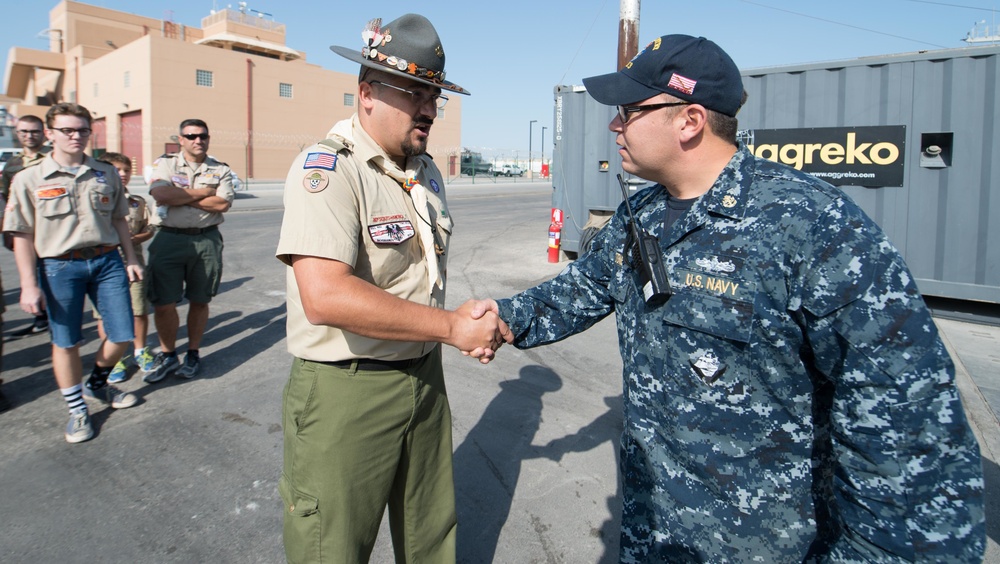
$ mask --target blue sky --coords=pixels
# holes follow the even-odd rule
[[[534,119],[533,149],[537,153],[544,124],[546,152],[552,154],[553,88],[558,84],[580,84],[583,77],[615,71],[620,0],[522,0],[419,3],[390,0],[369,2],[248,0],[248,7],[286,25],[286,44],[307,54],[307,61],[335,71],[357,73],[357,65],[332,53],[327,47],[334,44],[360,48],[360,32],[369,18],[382,17],[385,23],[408,11],[424,14],[435,24],[446,52],[448,78],[473,93],[463,101],[462,144],[488,154],[527,150],[529,121]],[[994,24],[991,8],[1000,8],[1000,2],[979,0],[934,1],[920,0],[841,0],[834,2],[778,0],[642,0],[640,16],[640,46],[663,34],[676,33],[705,36],[721,45],[742,69],[968,46],[962,40],[977,20]],[[8,49],[14,45],[46,49],[48,43],[36,35],[48,26],[48,14],[55,0],[0,0],[3,32],[0,36],[0,54],[5,68]],[[213,8],[238,5],[224,0],[93,0],[86,3],[197,27]]]

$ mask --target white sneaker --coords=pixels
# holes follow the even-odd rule
[[[83,387],[83,397],[91,399],[95,399],[104,403],[109,404],[115,409],[119,409],[131,407],[138,403],[138,398],[133,394],[125,392],[110,384],[107,384],[96,391],[85,385]]]
[[[87,410],[71,412],[65,433],[65,440],[69,443],[74,444],[86,441],[93,437],[93,431]]]

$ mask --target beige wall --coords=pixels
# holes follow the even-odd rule
[[[336,73],[301,60],[286,61],[193,43],[204,36],[201,29],[188,27],[173,37],[163,37],[161,21],[64,0],[50,12],[51,28],[63,29],[64,69],[61,80],[55,80],[54,71],[36,72],[35,88],[56,89],[63,100],[70,100],[70,92],[98,118],[107,119],[106,151],[121,151],[120,114],[142,111],[142,163],[149,166],[165,149],[183,119],[195,117],[207,121],[212,135],[210,154],[228,163],[243,178],[248,170],[248,58],[252,63],[253,179],[283,179],[293,158],[303,148],[321,139],[334,123],[353,114],[356,106],[344,106],[344,94],[357,94],[357,74]],[[428,149],[447,175],[448,156],[460,153],[461,96],[453,93],[441,119],[436,120]],[[196,86],[195,77],[197,69],[213,72],[213,87]],[[279,97],[279,83],[292,84],[292,98]],[[266,37],[272,41],[283,38],[284,27]],[[226,27],[230,33],[246,26],[231,23]],[[125,72],[129,73],[129,87],[125,86]]]

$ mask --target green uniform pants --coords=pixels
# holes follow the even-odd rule
[[[455,563],[456,520],[452,464],[451,415],[446,393],[439,347],[404,370],[367,371],[295,359],[283,397],[284,467],[278,488],[284,503],[284,545],[288,562],[366,563],[370,557],[386,505],[389,509],[389,521],[396,561],[400,563]]]

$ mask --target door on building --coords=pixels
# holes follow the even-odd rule
[[[141,110],[120,114],[120,130],[119,137],[121,141],[121,152],[132,160],[133,166],[133,171],[137,174],[141,174],[143,169],[142,116]]]
[[[106,118],[94,119],[91,125],[92,130],[91,141],[92,156],[95,158],[99,158],[101,156],[107,151]]]

